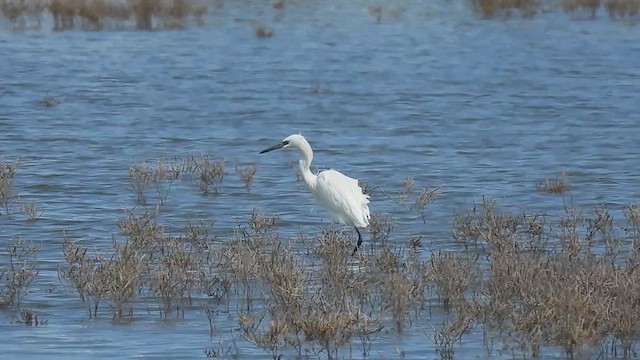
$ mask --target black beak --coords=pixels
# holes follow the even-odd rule
[[[285,143],[283,142],[278,144],[263,150],[258,153],[261,154],[275,150],[283,148],[285,145]]]

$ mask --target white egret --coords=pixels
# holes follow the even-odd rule
[[[310,171],[310,166],[313,159],[313,151],[309,143],[302,135],[295,134],[287,137],[280,143],[261,151],[260,154],[274,150],[291,148],[299,150],[300,155],[299,168],[304,182],[308,190],[313,194],[314,198],[324,206],[331,216],[333,221],[346,225],[354,227],[359,238],[353,254],[357,251],[363,241],[359,228],[366,228],[369,224],[370,217],[369,202],[369,195],[364,194],[356,179],[351,178],[335,170],[325,170],[315,174]]]

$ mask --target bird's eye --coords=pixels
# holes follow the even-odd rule
[[[289,141],[285,141],[287,140],[283,141],[283,144],[284,146],[289,145]]]

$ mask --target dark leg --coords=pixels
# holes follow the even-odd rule
[[[352,254],[353,257],[357,251],[362,243],[362,239],[361,234],[358,228],[354,226],[355,229],[358,235],[358,239],[357,244]]]

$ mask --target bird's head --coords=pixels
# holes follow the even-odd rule
[[[297,134],[293,134],[283,139],[281,143],[275,145],[264,150],[260,151],[260,154],[279,149],[285,149],[290,148],[303,149],[310,148],[310,146],[306,139],[301,135]]]

